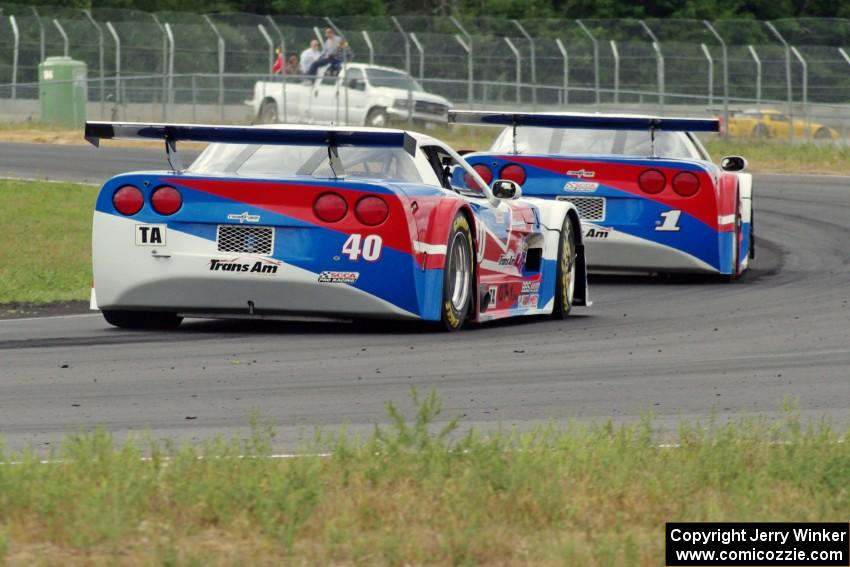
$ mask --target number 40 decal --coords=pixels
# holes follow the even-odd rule
[[[380,259],[382,248],[382,238],[378,235],[367,235],[364,237],[360,234],[351,234],[342,246],[342,253],[348,255],[349,260],[358,260],[361,256],[364,260],[372,262]]]
[[[665,212],[659,213],[663,220],[661,221],[656,221],[655,231],[679,231],[680,229],[678,224],[681,213],[681,210],[671,210]]]

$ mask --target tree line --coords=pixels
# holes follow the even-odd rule
[[[698,18],[702,19],[747,18],[770,20],[785,18],[818,17],[850,17],[850,2],[830,0],[649,0],[639,3],[620,0],[57,0],[50,5],[74,8],[113,8],[149,11],[230,12],[243,12],[263,14],[362,16],[407,15],[441,16],[456,15],[466,18],[487,17],[522,18],[568,18],[572,19],[617,18]],[[33,4],[27,0],[4,0],[8,4]]]

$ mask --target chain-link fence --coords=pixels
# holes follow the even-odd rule
[[[90,116],[135,115],[130,108],[150,108],[147,118],[193,120],[200,116],[252,121],[256,116],[236,117],[253,94],[253,80],[269,78],[278,49],[285,61],[300,54],[314,38],[322,42],[325,27],[333,29],[346,40],[354,61],[406,70],[428,91],[445,97],[457,107],[494,108],[601,110],[720,115],[733,132],[807,138],[825,131],[836,137],[847,130],[850,113],[850,19],[746,20],[510,20],[486,18],[471,20],[415,16],[381,17],[315,17],[229,13],[204,15],[170,12],[151,13],[113,9],[82,10],[0,3],[0,99],[10,100],[4,119],[13,111],[25,117],[38,95],[38,66],[46,57],[65,54],[88,64]],[[790,124],[784,129],[768,129],[773,118]]]

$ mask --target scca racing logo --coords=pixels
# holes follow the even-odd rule
[[[244,263],[239,261],[239,259],[227,260],[211,259],[209,270],[214,271],[245,273],[273,275],[277,272],[279,265],[266,260],[261,260]]]
[[[320,283],[335,283],[354,284],[359,278],[359,272],[331,271],[324,271],[319,274],[318,281]]]

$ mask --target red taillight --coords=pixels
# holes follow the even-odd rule
[[[128,185],[118,189],[113,196],[113,205],[117,211],[124,215],[133,215],[140,211],[144,204],[144,197],[142,191],[136,187]]]
[[[524,170],[520,165],[510,164],[505,166],[500,170],[499,177],[500,179],[509,180],[521,185],[523,184],[526,179],[526,174]]]
[[[151,196],[151,206],[156,212],[162,215],[171,215],[178,211],[182,205],[182,196],[178,190],[169,186],[162,186],[154,190]]]
[[[488,186],[492,182],[493,178],[492,170],[487,166],[483,164],[477,164],[472,167],[479,175]]]
[[[677,194],[684,197],[689,197],[697,193],[700,186],[700,182],[698,176],[690,172],[680,172],[673,177],[672,182],[672,187]]]
[[[666,178],[663,173],[657,170],[651,169],[642,172],[638,179],[638,185],[645,193],[652,194],[657,194],[664,190],[666,183]]]
[[[355,206],[355,215],[360,222],[369,226],[374,226],[382,223],[387,218],[389,210],[386,202],[379,197],[373,196],[365,196],[359,200]]]
[[[489,186],[492,180],[493,176],[491,169],[487,166],[482,164],[477,164],[472,166],[473,168],[479,175],[485,183],[485,184]],[[473,180],[472,176],[467,173],[464,173],[464,183],[469,189],[479,190],[478,184]]]
[[[339,195],[335,193],[323,193],[314,201],[313,209],[316,216],[322,221],[331,223],[340,221],[346,214],[348,210],[348,206],[345,200]]]

